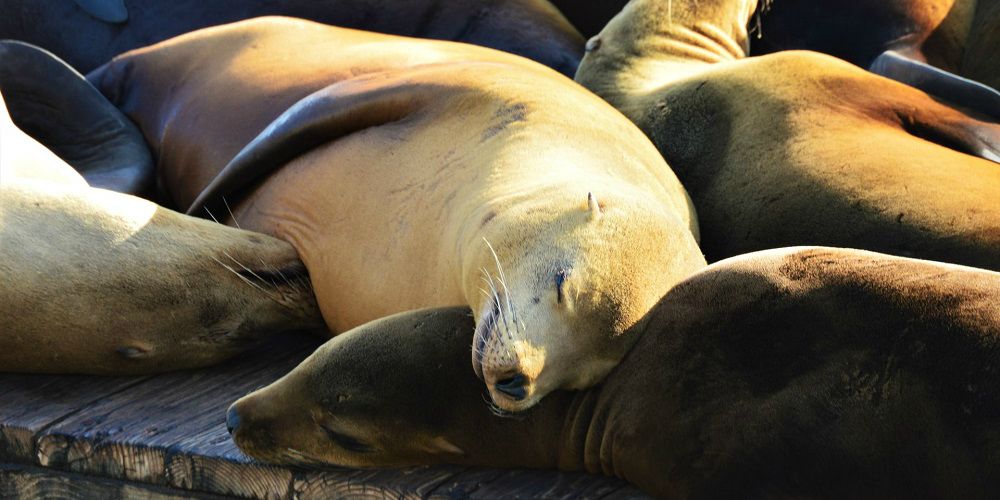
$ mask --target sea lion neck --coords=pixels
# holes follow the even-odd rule
[[[757,0],[716,0],[699,2],[691,0],[632,0],[600,33],[588,42],[586,55],[576,76],[576,80],[619,107],[620,97],[650,93],[668,83],[679,80],[704,69],[706,65],[738,60],[746,57],[749,50],[747,24],[757,7]]]

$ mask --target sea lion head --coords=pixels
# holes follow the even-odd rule
[[[465,360],[473,320],[468,308],[458,307],[401,313],[374,321],[332,338],[283,378],[238,400],[228,410],[227,425],[237,445],[250,456],[277,463],[319,466],[329,464],[353,467],[398,466],[435,463],[494,462],[497,454],[509,456],[512,467],[521,455],[531,465],[530,451],[506,453],[505,448],[535,438],[531,432],[515,432],[524,422],[494,417],[485,400],[480,382],[469,374]],[[518,434],[497,444],[497,435]],[[476,431],[485,425],[491,432],[484,434]],[[493,426],[506,427],[493,434]]]
[[[631,117],[648,111],[644,105],[635,105],[640,109],[630,110],[628,106],[635,96],[653,93],[666,82],[683,74],[686,68],[677,64],[689,62],[713,63],[744,58],[749,52],[749,38],[747,24],[758,10],[770,5],[770,0],[631,0],[601,31],[586,43],[586,53],[579,66],[575,78],[578,83],[591,90]]]
[[[615,367],[635,341],[644,316],[673,285],[706,265],[689,228],[676,213],[649,199],[649,195],[632,191],[627,195],[608,184],[601,195],[591,192],[552,194],[546,202],[527,208],[499,211],[483,228],[484,240],[475,256],[477,265],[467,266],[466,289],[476,291],[469,303],[477,313],[477,324],[472,349],[472,364],[477,375],[485,382],[494,403],[503,410],[515,412],[527,409],[555,389],[577,390],[593,386]]]

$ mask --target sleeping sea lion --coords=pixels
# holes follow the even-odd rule
[[[766,248],[813,244],[858,248],[1000,270],[1000,152],[1000,125],[976,119],[938,102],[918,90],[872,74],[833,57],[811,52],[787,52],[746,59],[747,23],[756,7],[756,0],[634,0],[593,40],[576,79],[620,109],[651,137],[692,196],[701,221],[703,249],[710,261]]]
[[[291,245],[267,236],[230,228],[164,209],[139,198],[92,187],[65,162],[14,125],[0,96],[0,295],[0,372],[134,374],[196,367],[215,363],[251,346],[256,339],[283,330],[319,328],[322,324],[304,269]],[[115,116],[101,116],[101,107],[83,106],[84,114],[103,121],[113,121]]]
[[[553,70],[516,56],[470,45],[411,39],[344,29],[289,18],[262,18],[193,33],[121,56],[89,76],[139,126],[158,157],[158,166],[176,203],[193,214],[223,216],[232,208],[230,223],[285,239],[295,247],[308,269],[325,320],[334,334],[393,313],[431,306],[466,305],[474,309],[478,326],[472,361],[498,405],[509,410],[526,409],[555,388],[584,388],[600,380],[630,347],[636,323],[673,284],[705,265],[695,238],[697,222],[685,191],[643,134],[610,106]]]
[[[655,307],[637,344],[601,385],[583,392],[554,391],[541,405],[515,417],[497,418],[483,400],[481,386],[462,363],[472,321],[467,308],[433,310],[375,321],[329,341],[282,379],[235,402],[226,417],[235,442],[252,457],[279,463],[365,467],[444,463],[549,468],[619,476],[661,498],[991,498],[1000,487],[1000,392],[1000,350],[1000,273],[845,249],[801,248],[759,252],[716,263],[679,284]]]
[[[0,37],[26,41],[51,51],[80,71],[88,72],[121,53],[202,28],[268,15],[298,17],[332,25],[400,35],[465,42],[503,50],[530,58],[571,76],[582,55],[584,39],[548,0],[171,0],[53,0],[41,2],[36,0],[5,0],[0,18]]]

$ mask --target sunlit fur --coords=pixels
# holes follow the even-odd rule
[[[943,103],[918,90],[874,74],[830,56],[812,52],[792,51],[746,58],[747,25],[753,18],[757,2],[742,0],[632,0],[591,43],[575,78],[626,114],[652,139],[691,195],[702,226],[701,247],[709,261],[763,249],[808,244],[856,248],[1000,270],[1000,167],[990,159],[1000,158],[1000,125]],[[672,22],[667,19],[666,9],[672,9]]]
[[[19,130],[9,118],[0,99],[0,265],[4,283],[0,290],[0,371],[19,372],[122,374],[147,373],[209,365],[242,351],[267,334],[298,328],[316,328],[322,324],[304,269],[293,248],[280,240],[179,214],[136,197],[88,187],[85,181],[67,164]]]
[[[697,245],[698,222],[686,192],[652,145],[633,124],[607,104],[554,71],[518,57],[473,46],[352,31],[294,19],[264,18],[195,32],[121,57],[91,76],[155,142],[165,183],[180,206],[188,206],[231,158],[259,135],[294,150],[284,165],[265,165],[261,184],[228,200],[242,227],[289,240],[306,264],[324,317],[334,335],[397,312],[426,307],[465,304],[482,320],[480,331],[500,331],[482,346],[480,363],[473,363],[489,387],[515,371],[525,374],[527,397],[518,401],[492,390],[494,404],[506,411],[525,410],[554,388],[582,388],[597,382],[628,351],[637,321],[673,284],[706,264]],[[330,140],[298,149],[296,131],[311,116],[321,116]],[[557,271],[569,272],[560,292],[554,284]],[[481,316],[499,302],[497,322]],[[163,86],[164,77],[185,74],[175,85]]]

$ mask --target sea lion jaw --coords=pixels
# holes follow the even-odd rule
[[[572,209],[555,215],[538,216],[536,225],[519,235],[488,234],[480,252],[477,301],[470,301],[477,313],[477,326],[471,351],[473,368],[489,390],[493,403],[504,412],[524,412],[555,389],[582,390],[599,382],[620,361],[635,340],[635,326],[673,285],[706,264],[687,225],[676,216],[641,195],[626,197],[607,185],[603,194],[584,192],[572,199]],[[514,227],[501,215],[497,216],[500,228]]]
[[[439,463],[463,463],[467,458],[464,444],[455,438],[462,418],[491,418],[478,379],[470,376],[463,358],[468,345],[471,315],[466,307],[406,312],[373,321],[332,338],[283,378],[236,401],[227,412],[228,427],[237,445],[251,457],[278,463],[359,467],[394,466]],[[476,401],[472,409],[462,409],[463,401]]]

